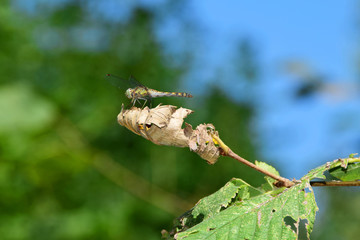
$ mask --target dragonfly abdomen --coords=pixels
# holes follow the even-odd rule
[[[182,92],[164,92],[151,89],[149,89],[149,92],[152,98],[159,97],[183,97],[192,98],[193,96],[191,94]]]

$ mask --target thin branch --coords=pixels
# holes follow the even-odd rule
[[[219,145],[222,151],[221,155],[226,156],[228,156],[252,168],[274,179],[278,181],[275,185],[279,187],[285,186],[283,187],[290,187],[294,185],[295,183],[290,180],[274,174],[268,171],[261,168],[249,161],[241,157],[235,153],[218,137],[214,134],[212,134],[212,136],[216,141]]]
[[[360,181],[349,181],[345,182],[339,181],[312,181],[311,180],[310,185],[315,187],[334,186],[360,186]]]

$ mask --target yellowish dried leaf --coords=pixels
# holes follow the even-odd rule
[[[196,130],[194,130],[189,142],[190,151],[191,150],[195,152],[204,159],[210,164],[214,164],[217,160],[219,156],[220,152],[219,153],[219,148],[216,146],[211,134],[218,136],[218,132],[216,130],[215,132],[215,127],[211,124],[199,124],[201,125],[197,126]]]
[[[188,126],[184,129],[181,128],[184,120],[192,111],[188,109],[182,108],[177,109],[175,106],[167,105],[159,105],[156,107],[151,109],[147,107],[143,109],[134,107],[128,110],[122,109],[118,116],[118,123],[123,126],[124,126],[135,133],[159,145],[164,145],[182,147],[188,147],[188,136],[191,132]]]
[[[209,163],[214,164],[217,160],[219,156],[219,149],[212,135],[218,136],[218,133],[212,124],[200,124],[194,131],[191,125],[185,122],[185,128],[182,128],[185,118],[194,111],[184,108],[177,109],[177,106],[167,105],[158,105],[157,107],[153,108],[144,107],[143,109],[134,107],[130,109],[122,109],[117,118],[119,124],[127,128],[133,132],[159,145],[164,145],[182,147],[189,147],[191,151],[195,152]]]

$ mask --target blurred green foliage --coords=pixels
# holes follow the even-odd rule
[[[128,104],[122,92],[107,83],[104,79],[106,72],[128,77],[131,73],[138,79],[156,89],[177,90],[179,80],[189,69],[191,54],[185,53],[177,59],[166,54],[155,36],[154,23],[157,15],[168,12],[168,16],[175,16],[180,5],[170,0],[159,10],[135,5],[128,20],[111,22],[89,12],[86,1],[58,1],[53,5],[40,1],[35,6],[34,12],[28,13],[10,5],[10,1],[2,1],[0,12],[0,109],[0,239],[159,239],[161,229],[170,229],[173,219],[188,209],[201,198],[214,192],[233,177],[238,177],[257,187],[262,181],[262,176],[233,160],[221,159],[212,167],[187,149],[157,146],[121,127],[115,122],[122,103]],[[195,126],[199,123],[213,123],[223,139],[236,153],[252,161],[257,158],[251,122],[255,112],[251,104],[236,104],[225,94],[215,87],[208,87],[207,96],[196,96],[192,99],[166,99],[164,103],[197,108],[185,121]],[[255,83],[258,73],[250,45],[240,45],[238,62],[240,79]]]
[[[3,4],[0,14],[0,71],[1,75],[0,98],[0,110],[2,114],[0,121],[0,187],[2,193],[0,197],[0,239],[145,239],[159,239],[161,229],[170,228],[173,219],[192,206],[198,199],[215,191],[232,177],[240,176],[251,183],[259,183],[258,175],[234,161],[221,160],[215,166],[211,166],[187,149],[156,146],[116,124],[116,115],[120,110],[121,102],[128,103],[122,92],[107,83],[103,78],[108,72],[125,76],[133,75],[155,88],[176,90],[178,79],[187,71],[187,63],[173,64],[171,57],[165,55],[161,46],[155,39],[153,25],[155,11],[140,7],[135,7],[129,20],[121,23],[110,23],[102,19],[91,20],[81,2],[65,2],[54,9],[39,5],[36,14],[29,15],[16,8],[10,7],[9,2]],[[214,88],[205,101],[187,121],[195,126],[198,122],[213,122],[226,142],[243,156],[253,160],[255,153],[248,126],[253,114],[251,107],[235,105]],[[179,104],[184,103],[184,99],[170,99],[165,103]],[[91,33],[102,39],[94,44],[87,43],[93,39]],[[197,105],[187,101],[188,106]]]

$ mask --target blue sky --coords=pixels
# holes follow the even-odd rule
[[[277,1],[276,3],[267,1],[224,1],[192,1],[190,6],[192,17],[200,27],[202,35],[198,41],[204,44],[197,54],[202,67],[196,69],[195,75],[204,78],[202,82],[212,81],[219,68],[228,68],[221,65],[232,56],[236,42],[242,38],[249,38],[255,43],[262,73],[258,85],[252,93],[258,104],[257,118],[254,124],[254,130],[259,138],[263,156],[272,159],[275,165],[281,165],[286,177],[300,177],[312,168],[327,161],[346,156],[350,153],[360,151],[360,129],[359,125],[360,109],[359,87],[357,78],[358,70],[355,64],[358,57],[358,35],[356,28],[358,1]],[[306,73],[326,76],[324,84],[319,94],[300,101],[294,99],[294,93],[300,82],[295,79],[302,73],[288,74],[280,67],[286,61],[302,62]],[[242,91],[241,86],[234,87],[233,75],[228,72],[229,79],[220,81],[224,90],[234,91],[235,94]]]
[[[223,61],[222,57],[229,55],[233,46],[240,38],[247,37],[253,40],[259,49],[261,60],[265,67],[275,69],[277,62],[292,58],[304,60],[319,72],[324,72],[338,79],[349,79],[354,77],[353,68],[350,64],[355,56],[354,50],[357,38],[355,29],[356,19],[356,1],[314,1],[277,1],[276,3],[264,1],[262,3],[247,1],[226,1],[221,3],[212,0],[208,1],[192,1],[192,7],[198,24],[202,25],[205,30],[204,42],[207,54],[203,58],[216,62]]]

